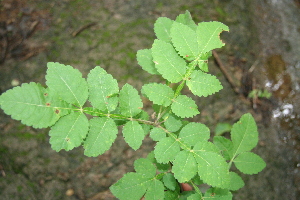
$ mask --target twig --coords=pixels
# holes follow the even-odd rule
[[[77,30],[72,33],[72,36],[75,37],[78,35],[84,30],[93,26],[97,24],[96,22],[92,22],[92,23],[87,24],[81,27]]]

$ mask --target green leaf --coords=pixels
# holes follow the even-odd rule
[[[191,122],[182,128],[179,134],[179,139],[183,140],[183,141],[191,146],[194,146],[197,142],[202,141],[207,141],[210,137],[210,131],[208,127],[203,124],[199,123]]]
[[[191,75],[187,81],[186,83],[189,88],[194,95],[196,95],[200,97],[202,96],[206,97],[217,92],[223,88],[220,82],[216,77],[198,70],[195,70]]]
[[[173,174],[169,173],[166,173],[163,177],[163,182],[165,186],[169,189],[173,191],[176,189],[177,182]]]
[[[61,118],[51,129],[49,133],[50,137],[50,140],[51,148],[56,151],[59,151],[63,149],[68,150],[66,151],[71,150],[75,147],[76,147],[80,146],[86,136],[88,132],[89,123],[88,120],[84,114],[80,112],[74,112]]]
[[[132,117],[140,113],[143,106],[143,104],[137,90],[130,85],[131,84],[126,83],[123,87],[120,92],[119,99],[120,103],[119,107],[120,107],[121,114],[130,117]]]
[[[225,45],[222,41],[221,41],[219,36],[222,31],[229,31],[229,30],[228,26],[225,25],[220,22],[212,21],[214,22],[203,22],[198,24],[196,32],[197,32],[197,38],[199,49],[200,55],[201,55],[214,49],[219,48]]]
[[[171,34],[172,42],[174,46],[180,55],[184,58],[188,60],[193,60],[198,56],[199,52],[198,48],[198,44],[196,40],[197,36],[196,32],[186,25],[176,22],[174,22],[171,29]]]
[[[175,156],[179,153],[180,149],[180,147],[178,143],[174,138],[167,137],[162,139],[156,144],[154,152],[157,162],[162,163],[167,163],[174,160]]]
[[[199,111],[197,110],[197,106],[194,100],[189,97],[188,97],[184,95],[179,95],[174,101],[171,106],[171,108],[174,114],[178,116],[183,118],[188,117],[192,117],[195,115],[199,114]]]
[[[175,21],[183,24],[188,26],[195,31],[197,27],[197,26],[193,20],[189,11],[186,11],[185,14],[181,14],[177,16]]]
[[[132,172],[124,175],[117,183],[113,184],[110,188],[111,192],[118,198],[121,200],[140,200],[140,199],[145,193],[147,189],[151,183],[151,179],[144,176],[138,173],[134,173]]]
[[[159,17],[156,21],[154,25],[154,31],[156,35],[157,38],[161,40],[166,42],[170,42],[171,41],[170,30],[173,23],[173,20],[170,19],[165,17]]]
[[[171,88],[164,84],[151,83],[149,84],[145,84],[142,88],[142,92],[149,100],[153,101],[153,103],[158,105],[162,105],[166,107],[170,105],[172,103],[172,99],[174,96],[174,92]]]
[[[162,182],[156,179],[154,179],[150,184],[145,195],[145,199],[154,200],[158,199],[156,200],[164,199],[164,186]]]
[[[179,130],[181,128],[182,124],[182,123],[181,119],[173,114],[169,114],[167,117],[167,118],[164,124],[167,130],[171,132],[175,132]]]
[[[185,74],[186,70],[186,63],[184,59],[180,57],[174,49],[172,45],[163,41],[159,40],[156,39],[153,44],[152,49],[152,54],[154,63],[157,70],[162,76],[170,82],[172,83],[176,83],[182,80]]]
[[[1,107],[6,114],[11,115],[12,118],[16,120],[21,120],[22,123],[35,128],[45,128],[51,126],[61,117],[69,113],[70,109],[70,105],[63,101],[59,99],[56,93],[51,92],[47,89],[43,88],[40,84],[32,83],[25,83],[20,86],[14,88],[7,91],[0,96],[0,103]]]
[[[156,169],[155,167],[149,159],[143,158],[141,158],[134,161],[134,168],[136,172],[145,176],[146,177],[151,178],[155,177],[156,173]]]
[[[158,141],[166,137],[166,134],[164,130],[160,128],[156,127],[155,127],[151,130],[150,135],[150,136],[154,141]]]
[[[228,164],[224,159],[224,158],[217,153],[209,151],[202,149],[203,144],[200,144],[205,142],[200,142],[195,145],[195,146],[193,150],[194,154],[194,156],[198,164],[198,173],[202,180],[206,183],[212,186],[217,187],[224,188],[228,188],[230,183],[230,180],[228,168]]]
[[[232,200],[232,196],[233,197],[231,193],[228,189],[214,188],[210,188],[205,192],[204,197],[203,199],[216,200]]]
[[[197,173],[197,164],[195,158],[193,157],[193,153],[183,150],[178,153],[173,162],[172,172],[173,172],[176,179],[181,183],[186,182],[193,178]]]
[[[196,193],[191,195],[186,199],[189,200],[200,200],[202,197],[202,195],[198,193]]]
[[[246,174],[256,174],[261,171],[266,167],[266,164],[262,158],[256,154],[251,152],[244,152],[240,154],[234,159],[234,163],[237,168],[242,172]]]
[[[132,149],[137,150],[141,145],[145,135],[142,126],[136,121],[129,121],[124,125],[123,130],[123,135],[125,140]]]
[[[116,109],[118,102],[118,97],[115,95],[119,93],[119,89],[117,81],[109,74],[103,69],[98,66],[89,72],[87,80],[89,89],[89,100],[94,107],[100,109],[98,110],[106,111],[110,112]]]
[[[223,133],[230,132],[231,128],[232,128],[231,124],[227,123],[218,123],[215,129],[215,135],[222,135]]]
[[[116,125],[113,119],[109,118],[101,117],[103,118],[94,118],[90,120],[90,127],[88,135],[84,143],[84,149],[85,149],[84,153],[86,156],[95,157],[102,154],[109,149],[116,138],[118,133],[118,130]]]
[[[234,124],[231,130],[231,139],[233,143],[233,148],[234,156],[242,152],[249,151],[250,151],[257,145],[258,141],[258,133],[256,124],[251,114],[247,113],[242,116],[239,121]]]
[[[82,107],[83,105],[86,101],[88,97],[88,86],[86,81],[82,76],[81,71],[80,73],[78,69],[74,69],[72,66],[60,64],[58,63],[50,62],[47,64],[48,70],[47,68],[46,82],[47,86],[52,90],[56,92],[62,99],[71,104]]]
[[[243,180],[242,179],[237,173],[233,172],[229,172],[230,178],[230,187],[227,189],[235,191],[243,187],[245,186],[243,185],[245,185]]]
[[[222,136],[215,136],[213,139],[214,144],[216,145],[221,152],[225,159],[227,160],[231,160],[233,157],[233,146],[232,142],[228,139]]]
[[[138,63],[142,68],[144,70],[151,74],[159,74],[156,69],[153,60],[152,53],[151,49],[144,49],[142,50],[138,50],[137,53],[137,59]]]

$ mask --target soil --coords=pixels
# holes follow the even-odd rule
[[[100,65],[116,78],[121,86],[127,82],[139,89],[144,83],[162,80],[158,77],[147,74],[138,66],[135,56],[137,50],[151,47],[154,38],[153,25],[158,17],[164,16],[174,19],[179,14],[189,10],[196,22],[217,20],[224,23],[230,27],[230,32],[221,34],[222,40],[226,43],[225,47],[216,51],[233,81],[231,85],[219,68],[220,63],[216,63],[213,58],[209,62],[211,73],[218,76],[224,87],[220,92],[207,98],[196,98],[201,114],[192,120],[207,124],[211,129],[212,136],[217,122],[235,123],[245,112],[250,112],[255,118],[259,128],[260,136],[259,145],[253,150],[266,161],[267,167],[257,175],[242,175],[246,186],[234,193],[234,199],[263,200],[289,199],[295,200],[300,198],[300,85],[300,24],[299,1],[222,0],[206,1],[180,0],[176,1],[164,0],[145,1],[141,0],[54,0],[50,1],[36,0],[2,0],[0,6],[0,93],[26,82],[36,82],[45,83],[45,74],[47,62],[58,62],[78,68],[85,77],[93,67]],[[34,129],[12,119],[0,110],[0,197],[4,200],[32,199],[63,200],[87,200],[114,199],[108,188],[127,172],[133,171],[133,163],[136,158],[145,157],[155,146],[150,138],[146,137],[141,148],[135,151],[130,148],[119,133],[117,140],[109,151],[95,158],[84,157],[82,147],[69,151],[54,152],[49,145],[48,129]],[[266,89],[272,93],[271,99],[246,96],[254,89]],[[231,87],[239,89],[234,91]],[[189,93],[187,89],[183,92]]]

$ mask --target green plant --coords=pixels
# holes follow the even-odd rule
[[[142,86],[141,93],[153,102],[154,113],[151,119],[148,113],[142,110],[143,104],[139,93],[133,86],[126,84],[119,90],[117,81],[103,69],[98,66],[91,70],[86,79],[82,78],[82,74],[76,69],[62,64],[49,62],[46,77],[46,89],[39,83],[25,83],[6,92],[0,96],[0,104],[5,113],[27,125],[37,128],[52,127],[49,133],[51,146],[55,151],[70,150],[83,144],[85,156],[99,156],[109,149],[116,138],[118,131],[117,126],[123,126],[122,130],[125,141],[135,150],[140,147],[145,136],[149,133],[151,138],[156,142],[155,149],[145,158],[140,158],[134,162],[135,172],[127,173],[116,183],[110,187],[113,194],[120,199],[138,200],[143,196],[147,199],[232,199],[231,191],[237,190],[245,185],[243,180],[237,173],[230,171],[233,162],[239,171],[248,174],[255,174],[261,171],[265,166],[265,162],[257,155],[250,151],[257,145],[258,139],[257,126],[251,114],[245,114],[231,127],[231,140],[221,136],[213,136],[213,142],[209,142],[210,136],[210,131],[207,126],[201,123],[191,122],[183,120],[199,114],[195,100],[181,93],[182,89],[186,85],[194,95],[206,97],[217,92],[222,89],[221,83],[215,76],[208,74],[207,60],[211,55],[211,51],[224,45],[219,37],[220,32],[229,30],[227,26],[219,22],[203,22],[196,25],[188,12],[177,17],[175,21],[162,16],[155,22],[154,29],[157,37],[154,41],[152,48],[138,51],[137,56],[138,63],[149,73],[161,75],[165,79],[165,83],[148,83]],[[180,183],[189,183],[194,187],[194,191],[180,191]],[[211,186],[208,190],[201,192],[198,186],[205,183]],[[86,106],[87,99],[92,106]],[[94,116],[88,121],[87,115]]]

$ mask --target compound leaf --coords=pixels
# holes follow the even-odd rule
[[[199,111],[197,110],[197,106],[194,100],[184,95],[179,95],[174,101],[171,106],[171,108],[174,114],[178,116],[183,118],[188,117],[192,117],[195,115],[199,114]]]
[[[170,42],[171,41],[170,30],[173,23],[173,20],[170,19],[166,17],[159,17],[156,21],[154,25],[154,31],[156,35],[157,38],[161,40],[166,42]]]
[[[230,187],[227,189],[235,191],[243,187],[245,186],[243,185],[245,185],[243,180],[242,179],[237,173],[233,172],[229,172],[230,178]]]
[[[174,92],[171,88],[164,84],[151,83],[149,84],[145,84],[142,88],[142,92],[149,100],[153,101],[153,103],[158,105],[162,105],[166,107],[170,105],[172,103],[172,99],[174,96]]]
[[[145,193],[147,189],[151,183],[151,179],[144,176],[142,174],[130,172],[130,173],[125,174],[117,183],[113,184],[110,188],[111,192],[118,198],[121,200],[140,200],[141,198]]]
[[[175,156],[177,155],[180,150],[180,147],[178,143],[175,139],[170,137],[167,137],[162,139],[156,144],[154,152],[157,162],[162,163],[167,163],[174,160]]]
[[[143,104],[137,90],[130,85],[131,84],[126,83],[123,87],[120,92],[119,99],[120,103],[119,107],[120,107],[121,114],[130,117],[132,117],[140,113],[143,106]]]
[[[197,174],[197,164],[195,158],[193,157],[193,153],[183,150],[178,153],[173,162],[172,172],[173,172],[176,179],[181,183],[189,181],[192,178]]]
[[[158,199],[156,200],[164,199],[164,188],[165,190],[163,183],[160,181],[156,179],[155,179],[153,180],[152,180],[147,190],[145,195],[145,199],[154,200]]]
[[[199,70],[195,70],[191,75],[187,81],[186,83],[189,88],[193,94],[199,96],[199,97],[203,96],[206,97],[217,92],[223,88],[220,82],[216,77],[209,74],[203,72]]]
[[[183,23],[174,22],[172,26],[171,31],[172,42],[174,46],[180,55],[184,58],[188,60],[193,60],[198,56],[199,52],[198,48],[198,44],[196,41],[197,36],[196,32],[186,25],[182,24]]]
[[[87,79],[89,91],[89,100],[94,107],[100,110],[110,112],[116,109],[118,102],[118,97],[115,95],[119,93],[119,89],[117,81],[109,74],[103,69],[101,67],[97,66],[92,70],[90,72]]]
[[[193,20],[189,11],[186,11],[185,14],[181,14],[177,16],[175,21],[183,24],[188,26],[195,31],[197,27],[197,26]]]
[[[135,150],[137,150],[141,145],[145,135],[142,126],[136,121],[129,121],[124,125],[123,130],[123,135],[125,140],[128,144],[129,146]]]
[[[212,186],[217,187],[224,188],[228,188],[230,183],[230,178],[228,169],[228,165],[224,158],[220,155],[217,153],[210,151],[212,150],[207,151],[204,147],[204,150],[202,147],[207,145],[198,144],[201,143],[209,143],[207,142],[200,142],[195,145],[195,146],[193,150],[195,159],[198,164],[198,173],[202,180],[206,183]]]
[[[208,127],[203,124],[199,123],[191,122],[182,128],[179,134],[179,138],[191,146],[194,146],[197,142],[202,141],[207,141],[210,137],[210,131]]]
[[[134,164],[134,168],[136,172],[141,174],[145,176],[146,177],[151,178],[155,177],[156,173],[156,169],[155,167],[149,159],[144,158],[140,158],[140,159],[135,160]]]
[[[233,154],[234,156],[242,152],[249,151],[251,150],[257,145],[258,141],[258,133],[256,124],[251,114],[247,113],[242,116],[239,121],[234,124],[231,130],[231,139],[233,143]]]
[[[186,63],[184,59],[180,57],[174,49],[172,45],[168,43],[161,40],[156,39],[153,44],[152,49],[152,54],[154,63],[157,70],[162,76],[170,82],[172,83],[176,83],[182,80],[185,74],[186,70]]]
[[[47,68],[46,82],[47,86],[52,90],[56,92],[62,99],[71,104],[75,104],[77,106],[82,107],[83,105],[86,101],[88,97],[88,86],[86,81],[82,76],[78,69],[74,69],[72,66],[60,64],[60,63],[49,62],[47,65],[48,69]]]
[[[98,117],[90,120],[90,127],[88,135],[84,143],[84,149],[85,149],[84,153],[86,156],[95,157],[102,154],[110,148],[112,144],[115,140],[117,136],[118,130],[116,125],[113,119],[109,118],[102,117],[102,118]]]
[[[53,150],[58,151],[65,149],[66,151],[71,150],[75,147],[76,147],[80,146],[86,136],[88,132],[89,123],[88,120],[84,114],[80,112],[74,112],[61,118],[51,129],[49,133],[50,137],[50,143]]]
[[[221,41],[219,36],[222,31],[229,31],[229,27],[220,22],[212,21],[214,22],[203,22],[198,24],[196,32],[197,34],[197,40],[198,42],[200,55],[201,55],[214,49],[219,48],[225,45],[225,44]]]
[[[153,60],[152,53],[151,49],[142,49],[137,51],[137,59],[138,63],[142,68],[144,70],[151,74],[159,74],[156,69]]]
[[[246,174],[256,174],[261,171],[266,167],[266,164],[262,158],[256,154],[251,152],[244,152],[240,154],[234,159],[234,163],[237,168],[242,172]]]
[[[39,84],[31,82],[30,84],[25,83],[20,86],[14,88],[7,91],[0,96],[0,105],[6,114],[11,115],[12,119],[21,120],[22,123],[35,128],[44,128],[48,127],[52,125],[61,117],[69,113],[70,108],[69,104],[61,100],[55,93],[50,91],[48,88],[46,89]]]

